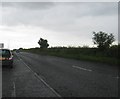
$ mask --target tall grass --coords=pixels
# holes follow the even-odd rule
[[[80,48],[71,47],[67,48],[68,47],[54,47],[46,49],[35,48],[27,49],[22,50],[24,51],[34,53],[44,55],[51,55],[61,57],[75,59],[79,60],[83,60],[92,61],[105,63],[113,65],[118,65],[119,61],[118,60],[118,46],[114,46],[110,48],[103,51],[100,51],[96,48],[82,48],[78,47]]]

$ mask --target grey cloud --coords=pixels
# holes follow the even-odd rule
[[[100,3],[102,2],[97,3],[93,2],[95,3],[89,2],[91,3],[85,3],[75,4],[77,5],[76,9],[77,8],[76,10],[78,11],[82,11],[80,12],[81,14],[79,15],[84,16],[97,16],[110,15],[117,14],[117,9],[116,11],[117,7],[116,4],[118,3],[112,3],[108,2],[104,3],[106,2],[102,3],[104,2]]]
[[[59,2],[61,3],[56,3],[56,5],[60,6],[64,6],[62,7],[66,6],[67,9],[67,7],[70,8],[72,10],[73,9],[72,13],[73,11],[73,15],[74,13],[76,16],[76,12],[79,17],[82,16],[93,16],[104,15],[108,15],[117,14],[117,10],[115,9],[118,9],[117,4],[117,2]]]
[[[32,10],[36,9],[34,10],[39,9],[47,9],[51,7],[53,7],[54,3],[50,2],[2,2],[2,7],[13,7],[23,9],[29,9],[27,10],[31,9],[29,10],[34,9]]]
[[[28,41],[32,42],[30,40],[36,37],[36,38],[42,35],[44,37],[50,41],[50,44],[57,45],[70,45],[70,44],[74,45],[87,44],[92,43],[91,39],[92,35],[92,31],[96,31],[96,32],[100,31],[104,31],[110,33],[114,33],[117,39],[117,31],[118,33],[117,24],[117,3],[91,3],[85,2],[81,3],[74,3],[76,2],[68,3],[63,2],[57,3],[59,2],[49,3],[44,3],[38,2],[40,3],[10,3],[3,5],[2,12],[2,25],[6,27],[13,27],[11,28],[19,31],[12,31],[10,32],[25,34],[29,35]],[[16,25],[18,27],[24,26],[25,30],[20,28],[16,29]],[[26,36],[22,39],[27,39]],[[33,27],[37,27],[39,29],[37,29]],[[25,31],[20,31],[20,30],[24,30]],[[31,26],[30,27],[30,28],[27,27]]]
[[[43,2],[45,3],[38,2],[40,3],[33,2],[35,3],[5,3],[6,8],[9,4],[9,7],[20,8],[22,9],[16,9],[16,11],[10,10],[9,8],[7,9],[8,13],[7,15],[6,12],[7,14],[6,10],[3,9],[3,24],[6,25],[22,25],[20,24],[27,25],[31,25],[38,26],[55,31],[59,31],[66,32],[66,31],[71,32],[76,32],[80,31],[80,26],[81,28],[83,23],[85,27],[88,23],[84,21],[87,21],[88,17],[93,17],[89,20],[94,20],[94,18],[97,19],[102,19],[100,21],[105,21],[103,18],[106,16],[116,16],[117,12],[117,3],[84,3],[72,2],[66,3],[62,2],[58,3],[59,2],[53,3],[49,3]],[[42,8],[46,8],[48,9],[44,10],[38,10]],[[99,20],[98,20],[93,23],[97,22],[99,23],[100,23]],[[36,10],[29,10],[31,9],[38,9]],[[49,7],[52,9],[47,8],[47,7]],[[89,21],[91,22],[93,21]],[[15,6],[12,6],[13,5]]]

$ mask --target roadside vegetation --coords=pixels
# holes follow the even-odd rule
[[[61,57],[75,59],[79,60],[83,60],[92,61],[105,63],[113,65],[117,65],[118,63],[118,47],[119,46],[115,45],[113,46],[109,49],[105,51],[102,52],[100,51],[96,48],[88,48],[80,47],[82,48],[78,47],[68,47],[70,48],[64,47],[54,47],[46,49],[35,48],[25,49],[23,51],[34,53],[44,55],[49,55]]]
[[[101,32],[95,33],[97,32],[93,32],[93,43],[97,45],[97,47],[95,48],[90,48],[89,46],[77,47],[50,47],[48,48],[49,45],[47,40],[40,38],[40,41],[39,39],[38,43],[40,46],[40,48],[34,48],[26,49],[22,49],[22,51],[34,53],[44,55],[50,55],[60,57],[75,59],[80,60],[84,60],[98,62],[114,65],[116,65],[116,67],[119,63],[118,58],[119,54],[118,52],[120,51],[118,51],[120,47],[119,43],[118,45],[112,45],[112,44],[115,40],[113,35],[111,34],[108,35],[107,33],[103,32],[99,31]]]

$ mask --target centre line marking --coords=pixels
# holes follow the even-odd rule
[[[74,65],[71,67],[75,68],[87,71],[90,71],[91,73],[92,70],[80,67],[78,66],[74,66]]]
[[[120,77],[118,76],[117,76],[113,78],[119,79]]]
[[[13,82],[13,86],[12,97],[16,97],[16,91],[15,82]]]

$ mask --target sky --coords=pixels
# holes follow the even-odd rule
[[[54,2],[55,0],[52,2],[40,2],[36,1],[32,2],[8,2],[8,0],[0,2],[0,16],[0,28],[0,43],[4,43],[5,44],[5,48],[16,49],[21,47],[24,48],[28,48],[39,47],[38,42],[39,38],[47,39],[50,46],[50,47],[59,46],[88,46],[92,47],[96,46],[94,45],[92,40],[93,34],[91,34],[95,31],[96,32],[102,31],[107,33],[111,33],[115,36],[116,42],[115,40],[114,44],[118,44],[118,3],[116,2],[74,2]]]

